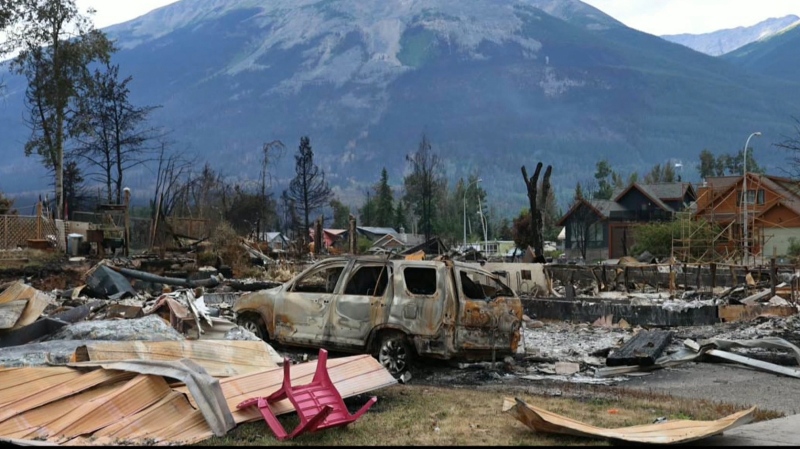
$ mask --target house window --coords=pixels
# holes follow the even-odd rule
[[[746,197],[746,204],[750,205],[755,204],[761,205],[765,204],[765,189],[754,190],[748,189]],[[743,196],[741,191],[737,191],[737,206],[742,206],[742,196]]]

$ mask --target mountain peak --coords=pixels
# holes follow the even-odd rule
[[[751,26],[743,26],[715,31],[710,33],[661,35],[661,37],[669,41],[683,45],[703,53],[713,56],[718,56],[729,53],[750,43],[772,36],[800,23],[800,17],[793,14],[778,18],[770,18]]]

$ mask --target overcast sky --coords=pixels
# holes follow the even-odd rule
[[[793,14],[800,16],[800,0],[582,0],[629,26],[655,35],[689,33],[703,33],[740,26],[750,26],[768,18],[777,17]],[[79,6],[84,9],[90,7],[96,8],[95,23],[100,28],[133,19],[146,13],[153,9],[175,2],[175,0],[76,0]]]

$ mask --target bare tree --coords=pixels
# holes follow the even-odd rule
[[[188,189],[188,175],[194,163],[194,159],[189,159],[184,152],[174,151],[166,140],[161,139],[155,162],[156,162],[155,182],[151,209],[152,218],[156,217],[159,213],[164,216],[170,216],[180,198],[185,197],[186,189]]]
[[[591,200],[587,198],[592,198],[596,188],[592,183],[581,188],[580,183],[576,188],[576,194],[570,207],[570,215],[567,225],[569,228],[569,233],[572,241],[580,252],[583,259],[586,260],[587,250],[596,230],[596,226],[600,223],[601,217],[597,214],[596,201],[604,201],[602,200]]]
[[[427,242],[432,236],[435,211],[434,206],[437,202],[437,198],[442,194],[445,183],[441,161],[438,155],[432,151],[432,147],[425,134],[423,133],[417,152],[406,156],[406,160],[411,166],[411,173],[404,178],[404,187],[406,191],[406,200],[408,204],[413,205],[414,211],[420,218],[420,223]]]
[[[256,236],[258,240],[261,237],[262,225],[267,226],[266,221],[270,216],[275,214],[276,203],[271,194],[267,190],[272,187],[272,183],[273,177],[270,171],[271,165],[282,156],[285,149],[284,144],[279,140],[276,140],[266,143],[262,147],[262,157],[260,175],[260,194],[261,202],[263,206],[262,213],[258,220],[256,228]]]
[[[331,190],[325,179],[324,171],[319,170],[313,159],[314,154],[308,136],[301,137],[297,153],[295,157],[296,163],[296,175],[290,183],[288,191],[288,198],[294,201],[296,208],[304,217],[302,238],[305,243],[310,227],[310,213],[328,204],[332,196]]]
[[[156,108],[151,106],[139,107],[130,103],[128,85],[132,78],[119,79],[119,66],[107,62],[102,70],[96,69],[86,82],[81,85],[76,100],[76,111],[70,119],[70,132],[79,142],[76,154],[97,170],[93,175],[95,179],[106,184],[107,202],[122,202],[122,190],[124,186],[124,173],[131,168],[149,162],[152,157],[146,145],[148,141],[157,137],[154,129],[145,126],[148,115]]]

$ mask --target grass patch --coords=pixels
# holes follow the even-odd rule
[[[464,388],[448,388],[414,385],[397,385],[374,393],[379,401],[358,421],[345,428],[331,429],[312,434],[307,434],[285,442],[278,442],[263,421],[240,425],[224,437],[206,440],[196,446],[246,446],[250,445],[275,446],[414,445],[554,445],[608,446],[609,441],[557,435],[536,434],[501,409],[504,396],[518,396],[530,404],[600,427],[617,427],[652,423],[656,418],[714,420],[748,407],[668,396],[655,393],[617,390],[602,397],[551,397],[527,393],[522,389],[500,388],[486,389]],[[278,417],[287,432],[291,432],[299,422],[295,413]],[[369,397],[365,395],[346,400],[351,411],[357,410]],[[756,421],[781,417],[782,413],[756,410]]]

